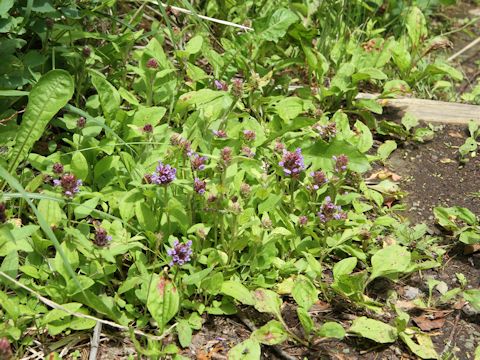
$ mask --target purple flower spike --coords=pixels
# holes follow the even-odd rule
[[[200,178],[195,178],[194,181],[194,191],[201,195],[202,195],[205,193],[206,189],[206,182],[199,179]]]
[[[324,172],[322,171],[314,171],[316,172],[311,172],[310,175],[312,178],[311,183],[312,181],[312,185],[309,185],[308,188],[310,189],[317,190],[323,185],[328,182],[328,180]]]
[[[14,357],[11,349],[11,346],[7,338],[1,338],[0,341],[0,359],[4,360],[2,359],[8,360]]]
[[[191,247],[193,242],[190,240],[185,243],[180,243],[176,238],[173,243],[173,248],[167,251],[167,253],[172,259],[170,263],[170,267],[176,265],[181,266],[190,261],[191,259],[192,251]]]
[[[308,222],[308,217],[304,215],[300,216],[299,215],[298,221],[298,225],[301,227],[305,226]]]
[[[317,214],[321,222],[325,223],[331,220],[343,220],[347,218],[346,213],[342,210],[341,206],[335,205],[331,200],[330,196],[325,197],[325,201],[322,205],[319,212]]]
[[[107,231],[104,228],[100,227],[98,229],[97,227],[95,234],[94,243],[98,246],[102,247],[105,246],[112,240],[112,236],[108,235]]]
[[[214,84],[217,89],[217,90],[226,91],[228,90],[228,85],[225,83],[219,80],[214,80]]]
[[[335,171],[339,173],[347,170],[347,166],[349,162],[349,160],[347,156],[343,154],[338,156],[333,156],[332,158],[335,162]]]
[[[286,150],[283,150],[283,155],[281,160],[279,164],[283,169],[285,174],[292,177],[298,177],[301,171],[305,169],[304,159],[301,152],[301,148],[297,148],[294,152],[290,152]]]
[[[164,166],[162,162],[159,162],[159,164],[156,169],[156,173],[155,171],[151,176],[151,182],[156,184],[159,185],[167,185],[174,181],[176,178],[176,168],[174,168],[169,165],[165,165]]]
[[[227,133],[223,130],[213,130],[213,133],[215,137],[220,138],[227,138]]]
[[[73,197],[73,195],[79,192],[79,187],[83,185],[82,180],[76,178],[75,175],[71,174],[65,174],[59,179],[54,179],[53,182],[54,186],[61,187],[62,187],[63,193],[68,197]]]
[[[194,152],[191,156],[190,160],[191,162],[191,166],[194,171],[196,170],[200,170],[200,171],[205,169],[205,163],[207,159],[205,156],[200,156],[199,154],[195,153]]]
[[[245,130],[243,131],[244,139],[247,141],[254,141],[256,137],[256,133],[254,131],[250,130]]]

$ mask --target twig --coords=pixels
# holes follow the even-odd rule
[[[166,8],[168,7],[175,11],[189,15],[197,16],[198,17],[204,20],[210,21],[216,23],[224,25],[229,26],[235,27],[246,31],[251,31],[254,29],[253,28],[246,26],[227,21],[210,17],[194,13],[191,11],[180,7],[168,5],[163,3],[159,3],[164,7]],[[146,2],[157,5],[157,2],[152,0],[145,0]]]
[[[460,315],[461,315],[460,311],[459,311],[455,319],[455,321],[448,340],[441,355],[443,355],[451,349],[453,339],[454,338],[457,326],[460,319]]]
[[[459,51],[453,55],[448,58],[447,61],[452,61],[459,56],[473,47],[480,43],[480,37],[477,38],[477,39],[471,42]]]
[[[63,311],[69,314],[69,315],[81,318],[93,320],[112,327],[128,332],[133,331],[133,333],[140,336],[146,337],[150,339],[159,341],[162,340],[176,327],[177,323],[174,324],[170,327],[160,336],[147,333],[137,329],[133,329],[130,327],[121,325],[109,320],[104,320],[97,317],[76,312],[74,312],[51,300],[41,295],[34,290],[19,282],[2,271],[0,271],[0,275],[35,296],[39,300],[49,307]]]
[[[91,342],[91,347],[90,351],[89,360],[96,360],[97,358],[97,354],[99,345],[99,341],[101,334],[102,328],[102,324],[101,322],[97,322],[96,326],[95,326]]]
[[[254,332],[257,328],[255,324],[247,317],[241,312],[240,311],[237,315],[241,322],[250,329],[250,331]],[[296,358],[283,351],[279,346],[271,346],[272,349],[281,359],[286,360],[297,360]]]

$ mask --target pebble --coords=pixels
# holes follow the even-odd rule
[[[420,290],[417,288],[409,286],[405,286],[407,287],[404,287],[404,297],[409,300],[412,300],[418,297],[420,293]]]
[[[473,307],[468,304],[462,308],[462,311],[468,316],[473,316],[479,313],[479,312],[474,309]]]

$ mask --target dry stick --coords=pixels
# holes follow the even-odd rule
[[[99,346],[99,342],[101,334],[102,328],[102,324],[101,322],[97,322],[95,326],[91,342],[91,348],[89,356],[89,360],[96,360],[97,358],[97,354]]]
[[[245,326],[246,326],[253,332],[257,329],[256,325],[247,317],[241,312],[240,311],[237,315],[237,316]],[[280,347],[275,345],[276,346],[271,346],[271,347],[280,358],[284,360],[296,360],[298,359],[290,355],[283,351]]]
[[[128,332],[132,330],[131,327],[124,326],[108,320],[104,320],[93,316],[80,313],[74,312],[51,300],[41,295],[34,290],[19,282],[2,271],[0,271],[0,275],[12,282],[23,289],[29,292],[46,305],[54,309],[57,309],[65,312],[72,316],[80,318],[88,319],[96,321],[108,326],[116,328]],[[133,333],[137,335],[146,337],[150,339],[159,341],[164,339],[177,325],[177,322],[169,328],[160,336],[155,335],[147,333],[137,329],[133,329]]]
[[[470,49],[471,48],[480,43],[480,37],[477,38],[477,39],[473,41],[456,53],[448,58],[447,61],[452,61],[459,56]]]
[[[227,21],[214,18],[194,13],[191,11],[180,7],[167,5],[168,4],[161,3],[162,6],[166,8],[168,7],[176,11],[186,14],[196,16],[202,19],[220,24],[239,28],[246,31],[251,31],[254,29],[252,28],[247,26],[241,25]],[[157,2],[152,0],[146,0],[146,2],[157,5]]]

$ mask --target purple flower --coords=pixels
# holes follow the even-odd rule
[[[345,155],[343,154],[338,156],[333,156],[332,158],[335,162],[335,171],[339,173],[347,170],[347,166],[349,161],[348,157]]]
[[[220,138],[226,138],[227,136],[226,132],[223,130],[214,130],[212,131],[215,137]]]
[[[184,138],[180,135],[181,134],[175,133],[171,136],[170,141],[170,143],[173,145],[178,147],[183,150],[184,154],[188,156],[190,156],[192,152],[191,147],[191,142]]]
[[[153,132],[153,128],[152,124],[145,124],[142,129],[143,132],[146,133],[151,133]]]
[[[64,166],[60,163],[59,164],[58,162],[53,164],[53,172],[57,174],[62,174],[64,170]]]
[[[221,158],[224,164],[227,165],[232,161],[232,148],[228,147],[224,147],[221,151]]]
[[[319,134],[322,139],[330,139],[336,136],[337,131],[335,121],[331,123],[324,125],[322,125],[318,123],[312,126],[313,129]]]
[[[242,96],[243,92],[243,82],[241,79],[237,78],[235,78],[232,83],[232,94],[236,97],[238,98]]]
[[[76,176],[68,173],[63,175],[60,179],[56,179],[54,180],[53,181],[54,186],[58,187],[62,187],[63,192],[65,196],[69,197],[73,197],[74,194],[79,192],[79,187],[82,186],[82,180],[76,178]]]
[[[281,142],[277,140],[274,147],[274,151],[278,153],[283,153],[285,150],[286,149],[285,144],[284,144]]]
[[[112,236],[108,235],[107,231],[103,228],[102,227],[98,227],[95,232],[94,243],[98,246],[102,247],[107,245],[112,239]]]
[[[290,152],[284,149],[282,158],[278,165],[282,166],[285,174],[292,177],[298,177],[301,171],[305,169],[304,159],[301,152],[301,148],[297,148],[294,152]]]
[[[328,178],[327,180],[325,173],[322,171],[314,171],[316,172],[311,172],[310,175],[312,178],[311,183],[312,181],[312,185],[309,185],[308,188],[310,189],[317,190],[323,185],[328,182]]]
[[[156,170],[151,176],[151,182],[156,184],[159,185],[167,185],[174,181],[176,178],[176,168],[174,168],[169,165],[164,165],[160,160],[159,163],[157,167],[156,166]]]
[[[302,227],[306,225],[308,222],[308,217],[304,215],[302,215],[298,217],[298,225]]]
[[[255,140],[256,136],[256,133],[254,131],[250,130],[245,130],[243,131],[244,139],[247,141],[251,141]]]
[[[346,219],[346,213],[342,211],[342,210],[341,206],[338,206],[334,204],[331,200],[330,196],[325,197],[325,201],[322,205],[319,212],[317,214],[321,222],[325,223],[331,220],[341,220]]]
[[[217,90],[226,91],[228,90],[228,85],[226,83],[219,80],[214,80],[214,84],[217,89]]]
[[[199,194],[203,195],[205,193],[206,189],[206,182],[199,179],[200,178],[195,178],[194,181],[194,191]]]
[[[243,146],[242,149],[243,154],[247,157],[249,158],[253,158],[255,156],[255,152],[249,147],[247,146]]]
[[[251,191],[251,187],[250,185],[246,183],[242,183],[240,187],[240,192],[243,197],[248,197],[250,195]]]
[[[14,356],[13,355],[10,344],[7,338],[1,338],[0,341],[0,359],[3,360],[8,360],[12,358]]]
[[[200,171],[205,169],[205,163],[207,159],[207,157],[203,156],[198,155],[200,154],[194,153],[193,153],[190,158],[190,159],[192,170],[197,171],[195,170],[200,170]]]
[[[152,69],[157,69],[159,65],[157,61],[155,60],[157,59],[151,58],[147,61],[146,66],[147,68]]]
[[[180,243],[176,238],[173,243],[173,248],[168,250],[167,253],[172,259],[170,263],[170,266],[176,265],[181,266],[190,261],[191,259],[192,251],[191,247],[193,242],[190,240],[185,243]]]
[[[86,120],[85,117],[80,117],[77,121],[77,126],[79,129],[83,129],[84,128],[86,124]]]
[[[0,224],[5,222],[6,220],[6,207],[5,203],[0,203]]]

